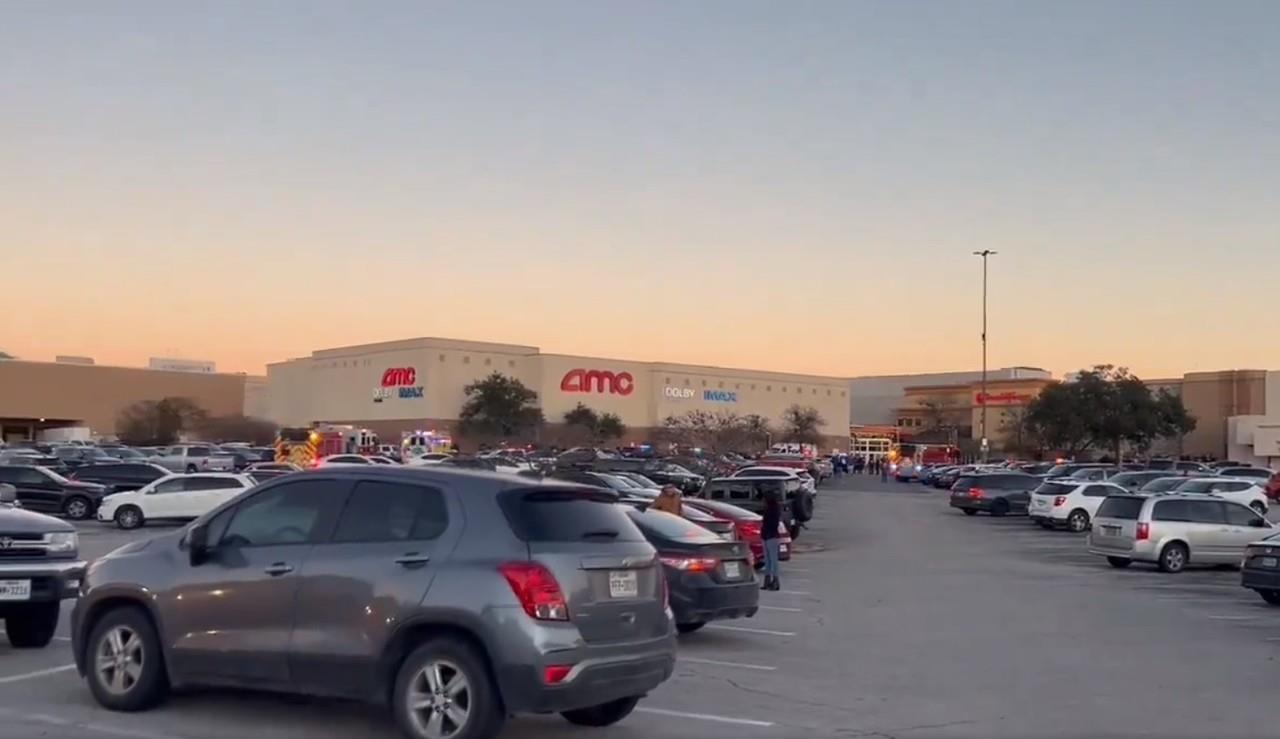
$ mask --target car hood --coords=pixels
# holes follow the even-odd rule
[[[65,487],[72,489],[76,489],[88,491],[95,491],[100,492],[105,490],[106,486],[102,484],[74,480],[66,482]]]
[[[0,505],[0,532],[9,533],[41,533],[75,531],[74,526],[57,518],[27,510]]]

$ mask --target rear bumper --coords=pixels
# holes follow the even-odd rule
[[[1065,518],[1061,519],[1046,514],[1042,512],[1033,512],[1028,514],[1030,519],[1036,523],[1040,523],[1057,527],[1063,527],[1067,524]]]
[[[719,584],[702,587],[673,583],[670,589],[670,603],[678,623],[705,622],[715,620],[749,617],[754,616],[758,609],[760,588],[754,577],[744,583],[729,585]]]
[[[990,501],[986,499],[974,499],[965,497],[963,498],[952,497],[949,503],[950,507],[965,510],[990,511]]]
[[[1242,570],[1241,583],[1243,587],[1256,590],[1280,590],[1280,570],[1251,568],[1247,567]]]
[[[1144,542],[1127,548],[1121,545],[1110,545],[1106,543],[1096,543],[1091,536],[1087,545],[1087,551],[1091,554],[1106,557],[1115,557],[1139,561],[1157,561],[1157,551],[1154,546]]]

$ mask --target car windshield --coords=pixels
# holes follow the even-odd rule
[[[1066,476],[1072,468],[1070,466],[1063,464],[1058,464],[1049,469],[1046,474],[1051,477],[1055,477]]]
[[[54,471],[46,467],[38,467],[37,469],[43,474],[61,484],[65,484],[70,482],[69,479]]]
[[[1078,486],[1074,484],[1053,482],[1044,482],[1032,491],[1038,495],[1042,495],[1063,496],[1071,494]]]

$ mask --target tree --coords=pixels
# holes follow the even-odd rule
[[[733,450],[742,452],[755,453],[767,451],[774,435],[774,431],[768,418],[757,414],[748,414],[742,418],[742,424],[747,446],[743,449]]]
[[[0,360],[12,360],[17,358],[12,355],[4,351],[0,351]]]
[[[925,398],[920,403],[923,413],[924,427],[926,431],[936,431],[955,427],[954,418],[957,404],[954,398],[943,396]]]
[[[714,414],[703,410],[692,410],[678,416],[668,416],[663,421],[661,438],[668,443],[694,447],[708,447],[712,446],[716,431],[716,420]]]
[[[207,412],[188,397],[165,397],[158,401],[140,401],[125,408],[117,418],[116,426],[117,436],[127,444],[144,446],[167,445],[177,441],[180,433],[195,427],[207,417]]]
[[[1027,455],[1038,459],[1043,454],[1044,446],[1035,430],[1029,422],[1028,408],[1015,406],[1003,411],[999,432],[1004,440],[1004,451],[1020,456]]]
[[[494,372],[488,377],[465,386],[464,393],[467,398],[459,414],[458,430],[462,435],[470,437],[490,437],[508,439],[527,433],[537,428],[544,420],[543,413],[537,405],[537,393],[516,379]]]
[[[602,442],[609,440],[622,438],[626,433],[626,428],[621,419],[617,414],[607,412],[600,415],[599,421],[597,425],[597,433],[598,437]]]
[[[265,446],[273,444],[278,432],[278,426],[269,420],[236,414],[225,416],[208,417],[196,425],[196,430],[203,438],[215,441],[245,441],[258,446]]]
[[[797,404],[789,407],[782,414],[783,434],[783,441],[816,444],[820,442],[822,437],[819,429],[827,424],[816,408],[810,407],[803,407]]]
[[[565,428],[569,430],[573,443],[589,443],[593,445],[601,445],[605,440],[621,438],[627,430],[618,415],[611,413],[600,414],[580,402],[563,416]]]

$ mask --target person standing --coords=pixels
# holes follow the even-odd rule
[[[763,590],[776,591],[780,589],[779,571],[780,549],[779,528],[781,524],[782,506],[777,491],[770,489],[765,491],[763,495],[764,501],[763,519],[761,525],[761,535],[764,552],[764,568],[765,580],[762,586]]]

